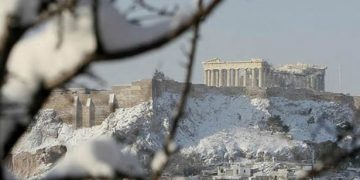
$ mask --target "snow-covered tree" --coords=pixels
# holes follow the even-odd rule
[[[154,7],[151,3],[143,0],[134,0],[132,8],[139,7],[163,17],[163,20],[145,25],[141,25],[141,19],[127,19],[128,12],[122,12],[116,7],[122,3],[115,0],[1,0],[0,5],[0,85],[1,89],[0,100],[1,105],[0,136],[0,144],[1,166],[4,167],[5,159],[18,139],[25,131],[50,93],[54,88],[61,87],[79,74],[86,73],[90,64],[96,61],[118,61],[124,58],[137,55],[166,45],[188,30],[193,26],[194,32],[191,49],[188,54],[189,62],[188,70],[191,70],[195,52],[199,26],[219,4],[221,0],[202,1],[198,0],[192,8],[179,10],[175,7],[171,9]],[[112,177],[116,176],[140,178],[145,178],[142,170],[138,168],[136,161],[116,151],[117,145],[115,140],[106,140],[91,142],[86,148],[80,149],[62,163],[58,169],[49,175],[52,178],[81,176],[82,177]],[[158,178],[170,155],[176,148],[172,141],[176,128],[175,123],[163,151],[157,154],[153,162],[153,178]],[[77,160],[76,153],[86,156],[82,158],[84,161]],[[9,177],[5,171],[1,171],[0,177]],[[180,119],[182,112],[179,108],[179,113],[174,119]],[[186,80],[190,81],[191,71],[189,71]],[[179,107],[184,107],[186,100],[181,102]],[[188,94],[188,88],[184,89],[184,95]],[[109,159],[105,154],[112,155]]]

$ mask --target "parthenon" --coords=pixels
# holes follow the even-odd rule
[[[275,68],[262,59],[253,59],[246,61],[223,61],[218,58],[203,62],[204,76],[204,83],[208,86],[225,87],[257,87],[261,88],[272,87],[294,88],[298,89],[302,88],[315,90],[318,91],[325,91],[325,74],[326,66],[303,64],[291,64],[285,65]]]

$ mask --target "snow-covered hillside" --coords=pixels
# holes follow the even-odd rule
[[[176,139],[177,143],[182,147],[181,153],[184,157],[193,156],[200,157],[203,164],[208,164],[244,158],[288,160],[308,160],[310,156],[310,148],[306,142],[312,141],[317,143],[336,140],[336,124],[346,121],[352,121],[354,114],[350,106],[331,102],[306,100],[294,101],[282,97],[260,98],[250,98],[246,96],[230,96],[208,93],[198,97],[191,97],[186,108],[186,117],[181,121]],[[143,103],[131,108],[121,108],[107,118],[101,125],[92,127],[75,130],[69,124],[63,124],[52,110],[46,110],[40,113],[37,122],[16,147],[14,153],[26,151],[33,152],[40,148],[44,148],[56,145],[65,145],[69,151],[77,145],[95,137],[106,136],[114,136],[127,146],[123,149],[128,152],[144,154],[153,152],[162,147],[163,139],[169,127],[169,121],[173,114],[173,110],[179,98],[178,94],[166,92],[151,102]],[[270,117],[276,117],[284,126],[288,126],[288,133],[271,131],[268,122]]]

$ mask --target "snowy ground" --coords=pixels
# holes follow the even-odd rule
[[[178,144],[182,147],[181,153],[185,156],[195,154],[199,155],[205,164],[215,163],[219,161],[242,158],[293,160],[295,153],[305,159],[309,157],[309,148],[303,140],[308,140],[316,142],[332,141],[336,139],[335,127],[337,123],[344,121],[352,121],[353,113],[350,107],[330,102],[320,101],[293,101],[279,97],[274,97],[267,99],[251,98],[244,96],[231,96],[206,94],[198,99],[193,97],[189,99],[185,118],[181,121],[176,139]],[[71,125],[63,124],[52,110],[46,110],[39,114],[38,121],[15,148],[14,152],[26,151],[33,152],[40,148],[61,144],[66,145],[69,151],[77,145],[93,138],[103,136],[116,136],[125,146],[124,150],[135,154],[141,151],[152,152],[161,148],[164,135],[169,127],[169,121],[173,114],[173,110],[178,99],[179,94],[164,93],[153,102],[146,102],[130,108],[121,108],[107,118],[101,125],[90,128],[85,128],[74,130]],[[268,118],[275,115],[279,115],[284,124],[288,126],[290,131],[286,134],[263,130]]]

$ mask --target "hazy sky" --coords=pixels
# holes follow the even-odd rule
[[[194,84],[203,82],[201,61],[216,57],[226,60],[246,60],[252,58],[263,58],[273,65],[302,62],[306,63],[327,65],[326,86],[327,91],[350,93],[354,95],[360,95],[360,53],[360,0],[354,0],[237,0],[229,0],[224,2],[202,27],[201,36],[193,80]],[[100,64],[94,66],[95,71],[111,85],[120,84],[127,84],[132,81],[151,77],[156,68],[162,71],[171,78],[180,81],[184,80],[184,68],[185,58],[180,50],[180,46],[188,46],[187,41],[190,36],[184,36],[165,48],[131,58],[123,62]]]

